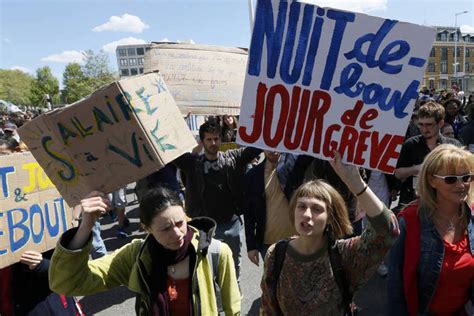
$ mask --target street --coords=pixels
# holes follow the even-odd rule
[[[107,292],[97,294],[91,296],[83,297],[80,301],[86,315],[101,315],[105,316],[128,315],[135,315],[134,311],[135,295],[124,287],[120,287]],[[140,227],[139,223],[138,206],[134,196],[129,188],[127,198],[129,202],[126,214],[130,220],[129,237],[125,239],[116,238],[117,224],[109,215],[101,219],[102,232],[102,236],[109,252],[119,248],[127,243],[134,238],[141,238],[145,236],[145,232]],[[258,268],[248,260],[246,253],[245,242],[244,244],[242,266],[241,285],[243,293],[242,304],[242,315],[258,315],[258,311],[260,303],[260,282],[263,269],[263,261]],[[385,315],[386,295],[386,284],[385,279],[376,274],[356,296],[355,300],[360,309],[359,315]]]

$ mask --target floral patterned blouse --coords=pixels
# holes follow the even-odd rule
[[[266,315],[317,315],[343,315],[345,310],[341,293],[334,278],[327,249],[327,245],[312,255],[303,255],[299,253],[289,244],[285,256],[277,286],[272,285],[272,276],[275,258],[273,244],[269,249],[265,258],[264,272],[261,284],[262,292],[262,299],[261,314]],[[387,208],[381,214],[373,218],[368,217],[369,225],[362,235],[348,239],[335,241],[342,258],[342,263],[350,288],[350,294],[355,293],[374,273],[377,267],[382,261],[386,253],[394,243],[397,236],[391,233],[390,222],[390,212]]]

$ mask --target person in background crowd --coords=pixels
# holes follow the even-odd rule
[[[185,184],[186,192],[185,196],[187,215],[191,217],[206,216],[216,221],[217,225],[215,233],[215,238],[226,242],[232,250],[238,280],[240,276],[241,249],[243,236],[241,219],[239,215],[242,213],[243,193],[242,183],[247,164],[260,154],[262,150],[249,147],[230,150],[224,152],[218,151],[221,144],[221,132],[219,124],[212,121],[208,121],[200,126],[199,135],[205,154],[186,153],[174,160],[175,164],[182,170],[185,176]]]
[[[395,177],[402,181],[400,189],[400,195],[398,209],[400,209],[412,201],[416,198],[415,190],[417,178],[421,165],[425,156],[438,145],[448,143],[461,146],[460,142],[455,139],[448,138],[440,134],[440,130],[444,123],[445,112],[443,106],[435,102],[431,101],[421,106],[418,112],[418,124],[421,134],[407,139],[402,146],[400,154],[395,171]]]
[[[474,103],[472,108],[471,106],[469,113],[468,111],[468,121],[461,130],[460,133],[460,139],[462,142],[468,149],[471,153],[474,153]]]
[[[126,228],[129,227],[130,223],[129,219],[126,217],[125,212],[127,204],[126,191],[126,187],[117,190],[111,193],[109,193],[108,197],[112,204],[112,210],[110,213],[112,217],[117,219],[118,223],[117,232],[117,237],[124,238],[128,237],[128,233],[126,232]]]
[[[462,109],[462,113],[468,117],[469,120],[469,116],[474,110],[474,93],[471,93],[466,101],[466,102]]]
[[[3,127],[3,131],[4,135],[3,138],[6,139],[12,138],[16,140],[18,143],[20,140],[20,138],[17,132],[17,127],[14,123],[8,122],[6,122]]]
[[[352,229],[345,203],[342,197],[332,186],[321,180],[310,181],[301,185],[295,192],[290,203],[290,214],[291,220],[299,236],[273,245],[269,248],[264,264],[264,274],[261,282],[262,294],[261,314],[266,315],[306,315],[310,313],[316,315],[346,315],[354,292],[367,281],[397,238],[398,228],[395,217],[367,186],[360,175],[358,168],[342,164],[340,154],[334,151],[334,160],[331,164],[337,174],[358,199],[368,216],[369,224],[366,230],[359,236],[344,240],[343,237],[351,234]]]
[[[139,203],[143,197],[148,190],[154,187],[158,186],[162,186],[174,191],[179,194],[180,198],[184,201],[184,196],[178,176],[178,170],[175,164],[169,163],[162,168],[148,176],[136,182],[135,192],[136,192]]]
[[[391,251],[388,281],[388,311],[390,315],[472,315],[473,310],[468,312],[464,309],[466,302],[473,302],[474,260],[474,220],[472,216],[473,194],[471,183],[474,177],[474,155],[465,150],[450,144],[444,144],[435,148],[426,156],[421,169],[417,186],[417,191],[419,198],[400,212],[400,236]]]
[[[221,129],[222,137],[222,142],[235,142],[237,134],[237,128],[238,124],[237,120],[235,116],[227,115],[223,115],[222,118],[222,131]]]
[[[420,134],[420,131],[417,124],[418,124],[418,114],[419,106],[421,106],[421,103],[426,103],[425,101],[421,102],[418,100],[416,105],[414,109],[405,135],[405,139],[407,139]]]
[[[245,177],[245,186],[246,192],[244,206],[244,217],[247,251],[248,257],[251,262],[258,266],[259,264],[259,254],[264,258],[269,246],[280,240],[296,235],[296,230],[290,221],[289,212],[289,204],[284,192],[284,180],[280,180],[284,175],[280,174],[286,169],[277,167],[281,158],[283,164],[285,159],[277,152],[264,151],[265,156],[265,160],[249,171]]]
[[[442,126],[440,131],[443,136],[451,138],[455,138],[454,135],[454,131],[453,126],[449,123],[445,122],[443,126]]]
[[[226,315],[240,315],[240,299],[231,252],[228,246],[213,239],[215,224],[210,218],[200,218],[187,223],[181,199],[174,191],[161,187],[157,187],[148,191],[140,203],[140,221],[148,235],[144,240],[136,239],[113,253],[92,261],[87,260],[91,242],[91,230],[98,217],[106,213],[110,208],[110,202],[105,194],[93,191],[81,201],[83,219],[79,227],[69,230],[63,234],[52,257],[49,277],[51,286],[54,291],[73,295],[88,295],[124,285],[137,294],[135,308],[137,315],[217,315],[219,304]]]
[[[48,271],[53,250],[42,253],[34,251],[25,251],[21,256],[19,262],[0,270],[0,280],[1,284],[0,297],[0,315],[5,316],[48,315],[82,315],[80,307],[74,297],[66,297],[53,293],[49,287],[48,276]]]
[[[455,99],[449,99],[444,102],[445,112],[445,117],[444,119],[445,123],[449,123],[453,127],[454,133],[454,138],[458,139],[459,133],[459,132],[462,127],[466,122],[466,120],[459,112],[461,106],[461,102],[459,100]]]
[[[13,138],[2,138],[4,139],[0,139],[0,155],[10,154],[16,152],[19,146],[18,142]]]

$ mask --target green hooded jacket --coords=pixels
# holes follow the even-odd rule
[[[91,247],[91,237],[88,243],[83,249],[69,250],[67,246],[75,234],[78,228],[73,228],[64,233],[59,242],[52,257],[49,272],[49,279],[51,290],[70,296],[85,296],[108,290],[117,286],[124,285],[137,294],[135,309],[137,315],[150,315],[153,307],[150,293],[151,257],[146,242],[154,236],[150,235],[144,239],[137,239],[110,254],[95,260],[89,261],[89,254]],[[192,272],[192,300],[194,315],[218,315],[211,260],[207,257],[207,252],[215,226],[215,222],[207,218],[197,218],[188,223],[188,228],[195,232],[191,243],[196,252],[196,261],[195,268]],[[225,243],[221,243],[220,248],[217,282],[220,288],[223,309],[226,315],[240,315],[240,294],[237,283],[231,250]]]

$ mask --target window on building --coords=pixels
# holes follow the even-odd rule
[[[133,76],[138,74],[138,69],[137,68],[133,68],[129,70],[131,70],[131,75]]]
[[[435,57],[435,50],[434,46],[431,50],[430,55],[430,57]]]
[[[143,48],[138,48],[136,49],[137,55],[144,55],[144,48],[142,47]]]
[[[469,72],[470,70],[470,64],[469,63],[465,63],[465,67],[464,72]]]
[[[446,89],[447,87],[447,80],[445,79],[441,79],[440,82],[440,88],[442,89]]]
[[[429,88],[430,90],[435,88],[435,81],[432,79],[430,79],[429,82]]]
[[[135,48],[128,48],[128,56],[134,56],[136,55]]]
[[[128,61],[125,57],[124,59],[120,59],[120,65],[123,66],[128,66]]]
[[[441,33],[441,35],[440,40],[443,41],[447,41],[447,34],[445,33]]]
[[[461,65],[458,61],[456,64],[456,72],[460,72],[461,70],[461,66],[460,68]]]
[[[142,74],[143,74],[144,70],[143,68],[139,68],[139,73]]]
[[[443,74],[447,74],[447,63],[446,61],[442,61],[441,64],[441,73]]]
[[[132,66],[137,65],[137,59],[135,58],[130,58],[129,61],[129,65]]]
[[[429,63],[428,66],[428,72],[433,73],[435,72],[435,63]]]
[[[448,49],[446,48],[441,48],[441,60],[447,60],[448,53]]]
[[[121,72],[121,76],[129,76],[129,69],[122,69]]]
[[[143,65],[144,63],[144,59],[145,58],[141,57],[137,59],[138,61],[138,65]]]
[[[457,56],[455,57],[459,58],[460,56],[460,52],[461,48],[457,47],[456,50],[456,54]],[[453,50],[453,58],[454,56],[454,48]]]
[[[466,48],[465,51],[465,57],[470,57],[471,55],[471,49],[470,48]]]
[[[121,56],[126,56],[126,49],[120,48],[122,49],[118,49],[118,55]]]

